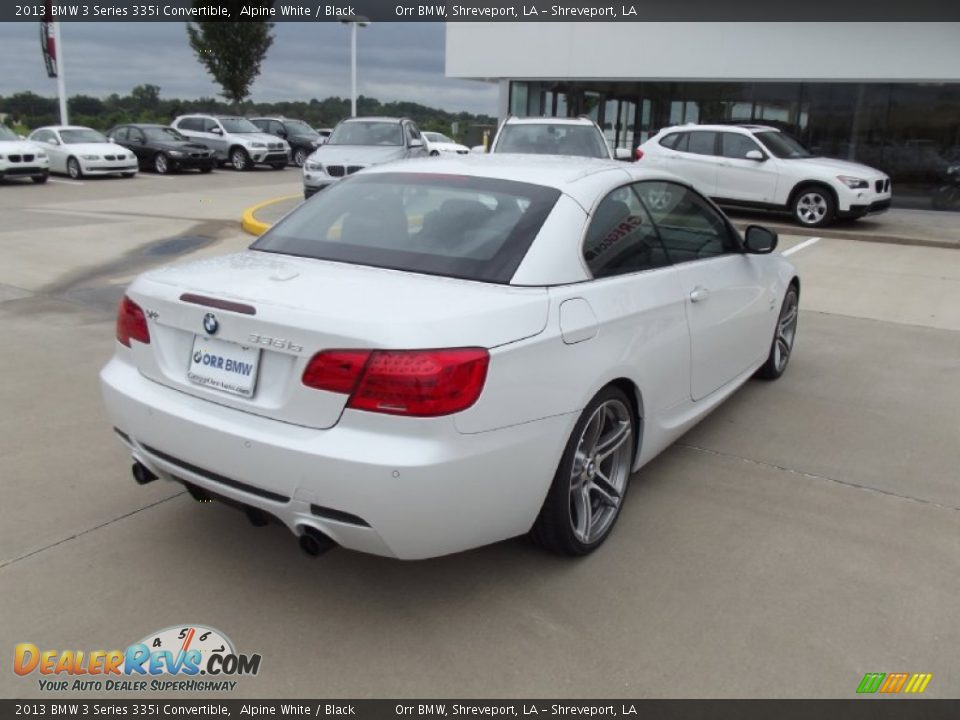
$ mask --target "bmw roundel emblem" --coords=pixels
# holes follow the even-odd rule
[[[219,323],[213,313],[207,313],[203,319],[203,326],[205,331],[210,335],[215,335],[219,328]]]

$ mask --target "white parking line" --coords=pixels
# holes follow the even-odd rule
[[[84,185],[85,183],[81,181],[72,180],[68,180],[58,179],[50,177],[48,178],[48,182],[56,183],[60,184],[77,185]]]
[[[166,175],[150,175],[138,173],[133,179],[146,179],[148,180],[153,179],[170,181],[174,181],[179,178]]]
[[[822,239],[819,237],[812,237],[807,240],[796,245],[780,253],[784,256],[788,256],[794,253],[807,247],[811,246],[816,243]]]

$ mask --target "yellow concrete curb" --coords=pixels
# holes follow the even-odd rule
[[[301,195],[289,195],[275,198],[256,204],[245,209],[242,214],[241,223],[242,229],[251,235],[258,236],[267,231],[272,225],[256,219],[255,213],[265,207],[292,199],[300,199]]]

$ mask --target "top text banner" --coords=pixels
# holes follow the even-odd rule
[[[220,21],[333,22],[355,19],[379,22],[572,22],[714,21],[723,22],[775,21],[794,22],[826,21],[833,22],[864,21],[864,14],[871,21],[914,22],[938,22],[960,19],[960,3],[941,0],[874,0],[867,6],[861,3],[830,0],[805,0],[801,3],[777,0],[684,0],[677,2],[646,0],[605,4],[604,0],[589,2],[583,0],[561,3],[500,0],[418,3],[389,0],[338,0],[334,3],[311,0],[263,0],[250,2],[191,0],[129,0],[61,1],[25,3],[18,0],[0,0],[0,21],[39,21],[49,9],[52,19],[73,22],[133,21],[146,22]],[[869,34],[871,22],[865,20],[862,32]],[[904,32],[922,31],[906,26]]]

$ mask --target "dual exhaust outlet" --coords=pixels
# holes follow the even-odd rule
[[[299,536],[299,546],[304,553],[312,557],[317,557],[336,547],[336,542],[315,527],[309,526],[301,526],[302,530]],[[229,502],[243,511],[251,524],[256,527],[266,526],[270,521],[269,514],[257,508],[239,503]],[[140,485],[145,485],[158,479],[157,475],[137,460],[132,467],[132,474],[135,481]],[[208,502],[212,499],[206,491],[190,483],[183,482],[192,497],[199,502]]]

